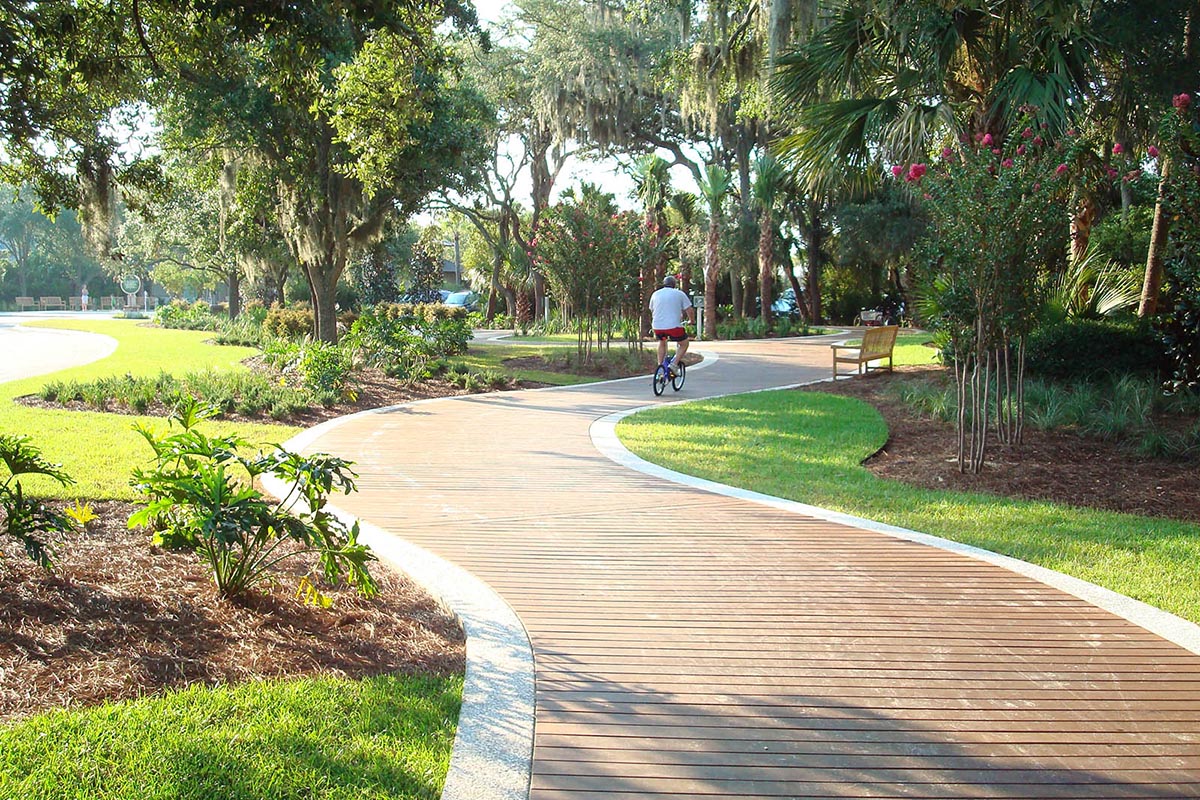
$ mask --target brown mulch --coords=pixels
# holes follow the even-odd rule
[[[456,618],[410,581],[375,562],[370,570],[380,585],[380,595],[367,601],[350,589],[316,585],[334,602],[329,609],[305,604],[295,596],[299,579],[313,562],[302,556],[284,562],[272,579],[239,603],[219,599],[206,567],[194,553],[152,547],[148,532],[127,530],[126,521],[133,505],[102,501],[92,506],[99,516],[84,532],[56,544],[56,570],[48,574],[35,565],[12,540],[0,540],[0,705],[0,721],[11,721],[56,708],[76,707],[131,698],[193,684],[212,685],[275,678],[329,675],[357,678],[387,673],[460,674],[465,664],[464,636]]]
[[[1200,473],[1195,462],[1179,462],[1139,457],[1120,443],[1087,438],[1070,431],[1044,431],[1026,427],[1021,447],[1010,448],[989,442],[985,465],[979,475],[961,474],[957,465],[957,442],[954,424],[921,418],[886,391],[900,381],[946,380],[940,369],[924,367],[901,367],[894,373],[878,373],[804,387],[808,391],[820,391],[859,398],[877,407],[887,423],[890,437],[882,449],[864,464],[876,475],[922,487],[979,492],[1003,496],[1053,501],[1057,503],[1194,522],[1200,520]]]

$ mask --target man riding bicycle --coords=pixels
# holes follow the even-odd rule
[[[658,341],[658,363],[665,363],[668,341],[678,342],[677,353],[668,368],[674,375],[676,364],[681,364],[689,344],[687,331],[682,325],[685,315],[689,323],[694,323],[694,310],[690,300],[686,293],[676,288],[676,278],[671,274],[663,279],[663,286],[652,294],[649,303],[649,309],[652,314],[651,328]]]

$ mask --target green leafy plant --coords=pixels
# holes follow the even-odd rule
[[[46,570],[53,566],[47,539],[56,534],[68,533],[74,529],[74,523],[69,515],[54,510],[38,500],[24,494],[19,475],[45,475],[65,486],[75,481],[57,465],[47,461],[28,436],[0,434],[0,460],[9,475],[0,486],[0,508],[4,515],[2,532],[21,541],[28,556]]]
[[[167,545],[191,546],[208,565],[221,596],[231,599],[248,591],[264,578],[268,570],[286,558],[315,554],[324,580],[335,585],[345,579],[367,597],[378,591],[366,565],[376,558],[366,546],[358,543],[358,523],[348,528],[325,507],[333,489],[348,493],[355,488],[349,461],[323,454],[304,456],[279,448],[249,457],[240,454],[249,444],[237,436],[209,437],[197,427],[209,414],[209,410],[192,401],[181,404],[171,419],[170,432],[160,436],[142,425],[134,426],[154,450],[154,467],[134,470],[132,482],[145,499],[145,505],[128,519],[130,527],[148,526],[156,530],[156,541]],[[278,501],[271,500],[253,486],[256,479],[265,475],[275,476],[291,487],[287,496]],[[289,542],[301,545],[299,550],[283,546]]]

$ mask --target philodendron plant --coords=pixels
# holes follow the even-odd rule
[[[75,482],[59,465],[48,462],[28,436],[0,434],[0,462],[8,474],[0,486],[0,510],[4,512],[3,526],[0,531],[21,541],[30,558],[46,569],[52,568],[52,559],[48,540],[55,535],[68,533],[75,528],[75,522],[70,515],[53,509],[40,500],[25,494],[20,480],[21,476],[44,475],[65,486]]]
[[[147,526],[154,530],[156,544],[192,548],[209,566],[220,594],[227,598],[239,596],[261,581],[271,567],[289,557],[315,555],[324,578],[334,585],[345,579],[367,597],[378,590],[366,567],[375,557],[367,546],[358,543],[359,524],[348,527],[324,507],[334,488],[347,493],[355,489],[349,462],[326,454],[301,455],[278,448],[246,457],[250,444],[237,436],[209,437],[196,427],[211,414],[192,399],[181,404],[171,418],[168,433],[160,435],[141,425],[135,427],[155,451],[153,467],[134,470],[132,482],[145,499],[145,506],[130,516],[129,527]],[[288,496],[279,501],[265,496],[255,485],[256,478],[272,474],[292,487]],[[288,542],[300,543],[300,550],[282,546]]]

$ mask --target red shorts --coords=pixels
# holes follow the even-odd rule
[[[684,327],[678,327],[670,329],[654,329],[653,332],[657,340],[669,340],[675,342],[684,341],[688,339],[688,335]]]

